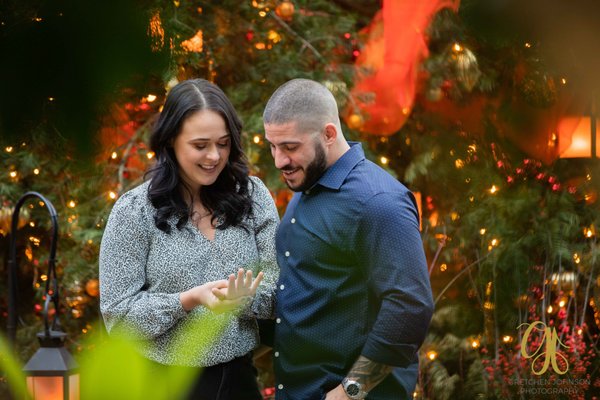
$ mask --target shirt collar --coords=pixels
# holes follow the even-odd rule
[[[364,151],[363,151],[361,143],[349,141],[350,149],[345,152],[334,164],[329,167],[317,182],[316,184],[332,189],[339,190],[341,186],[352,169],[361,161],[365,159]]]

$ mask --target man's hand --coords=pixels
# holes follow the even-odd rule
[[[327,393],[325,399],[328,400],[347,400],[349,399],[344,390],[341,384],[336,387]]]

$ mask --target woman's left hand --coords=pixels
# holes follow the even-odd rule
[[[228,285],[224,288],[213,288],[212,292],[219,300],[234,300],[243,297],[250,299],[253,298],[264,276],[263,271],[259,272],[255,279],[253,279],[253,272],[250,270],[246,271],[242,268],[240,268],[237,273],[237,278],[235,274],[231,274],[228,279]]]

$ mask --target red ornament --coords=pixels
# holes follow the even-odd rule
[[[545,178],[545,174],[543,173],[539,173],[536,175],[536,179],[539,180],[541,180]]]
[[[508,176],[507,179],[507,183],[513,183],[514,179],[512,176]]]
[[[523,173],[523,169],[521,168],[517,168],[516,171],[517,174],[521,174]]]
[[[549,178],[548,176],[548,183],[553,184],[555,182],[556,178],[554,176],[550,176]]]
[[[556,191],[560,190],[561,186],[559,183],[556,183],[552,185],[552,190],[555,191]]]
[[[504,167],[504,163],[502,161],[498,161],[497,163],[497,167],[500,168]]]
[[[249,30],[245,35],[247,41],[252,41],[252,40],[254,37],[254,32],[251,30]]]

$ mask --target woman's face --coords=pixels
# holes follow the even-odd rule
[[[194,193],[198,193],[202,186],[207,186],[213,184],[228,162],[231,146],[231,135],[227,132],[225,121],[218,113],[208,110],[202,110],[191,115],[184,121],[181,131],[174,141],[173,147],[179,168],[180,177]]]

